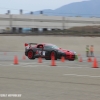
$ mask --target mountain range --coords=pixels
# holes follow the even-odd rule
[[[44,15],[51,16],[70,16],[74,17],[78,16],[85,17],[100,17],[100,10],[99,12],[100,8],[100,0],[86,0],[88,1],[77,2],[71,3],[58,8],[54,10],[50,9],[45,9],[40,11],[36,11],[32,13],[35,15],[39,15],[41,11],[42,11]]]

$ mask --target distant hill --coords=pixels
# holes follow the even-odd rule
[[[63,6],[54,10],[49,9],[41,10],[42,12],[43,10],[43,14],[46,15],[51,15],[58,16],[56,15],[61,16],[70,16],[74,17],[75,16],[90,17],[95,16],[96,17],[100,17],[100,0],[87,0],[89,1],[76,2],[69,4]],[[36,15],[40,14],[40,11],[39,11],[32,12]]]

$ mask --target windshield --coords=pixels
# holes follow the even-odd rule
[[[60,48],[55,45],[45,45],[45,47],[43,48],[48,49],[53,48],[54,49],[58,49]]]
[[[52,48],[57,49],[58,49],[60,48],[55,45],[53,45]]]

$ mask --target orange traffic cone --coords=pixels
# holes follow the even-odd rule
[[[42,58],[40,56],[38,59],[38,63],[42,63]]]
[[[51,66],[56,66],[55,61],[55,57],[53,55],[51,58]]]
[[[93,64],[93,68],[98,68],[98,63],[96,58],[94,58]]]
[[[61,62],[65,62],[65,59],[63,55],[61,58]]]
[[[82,57],[80,57],[79,62],[83,62]]]
[[[14,63],[15,65],[18,64],[18,57],[16,55],[14,58]]]
[[[26,58],[26,56],[24,54],[22,59],[25,60]]]
[[[90,56],[87,60],[87,62],[92,62],[92,60]]]

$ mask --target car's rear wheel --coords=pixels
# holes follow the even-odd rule
[[[31,50],[29,50],[27,56],[28,54],[28,58],[31,59],[35,59],[34,54],[35,53]]]

